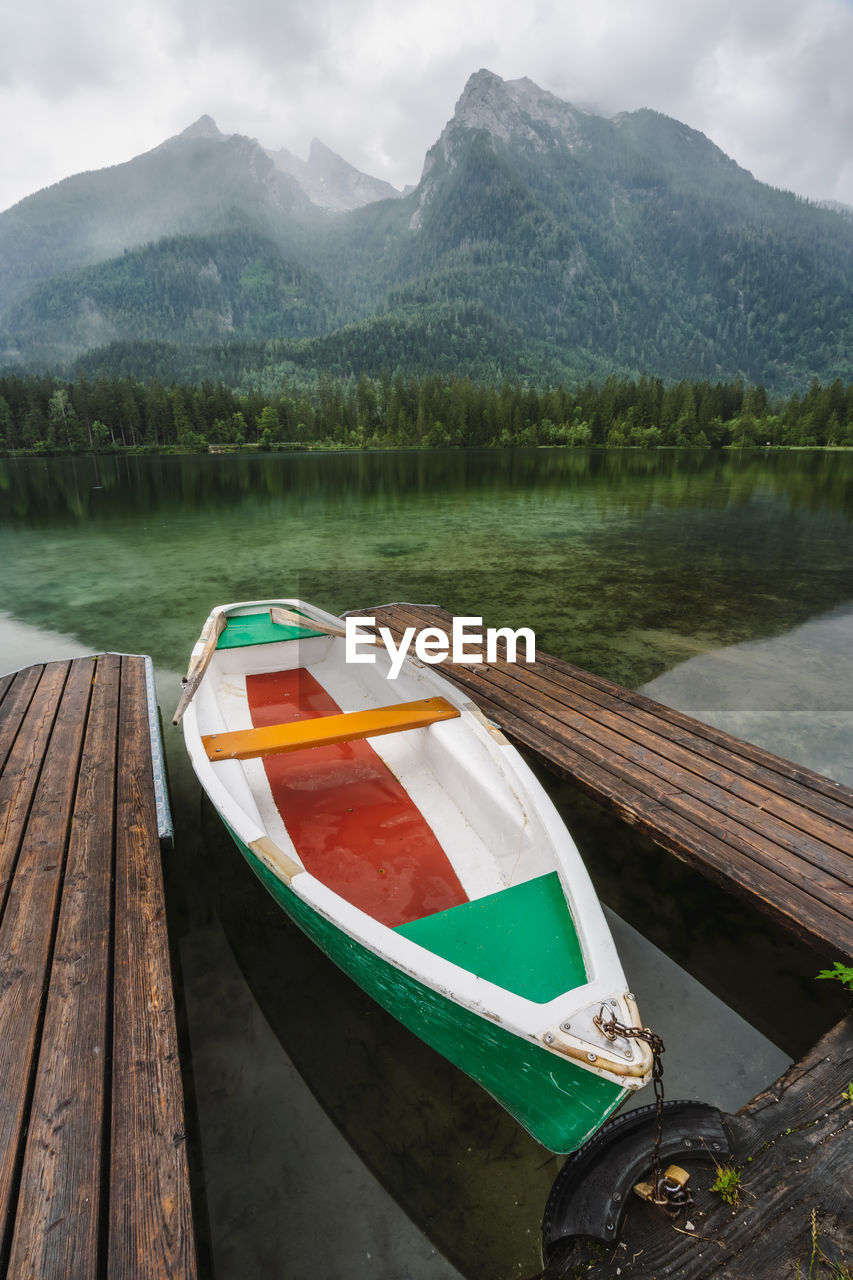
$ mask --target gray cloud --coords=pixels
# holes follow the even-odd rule
[[[42,1],[29,5],[7,6],[0,10],[0,48],[4,50],[0,65],[0,88],[29,89],[49,101],[61,102],[81,85],[99,82],[107,88],[115,86],[122,70],[122,43],[114,14],[105,0],[94,0],[77,10],[70,5],[60,4],[53,5]]]
[[[296,77],[299,83],[314,70],[314,74],[327,75],[335,69],[324,64],[330,44],[330,32],[335,28],[334,11],[337,6],[326,0],[290,0],[286,3],[276,3],[269,0],[242,0],[239,5],[230,0],[175,0],[170,10],[175,26],[172,50],[177,59],[195,55],[198,50],[223,49],[240,50],[252,62],[272,77]]]
[[[380,0],[207,0],[130,0],[120,8],[108,0],[37,0],[0,19],[0,145],[3,149],[0,208],[67,174],[129,158],[209,112],[225,132],[242,132],[304,155],[316,135],[354,164],[399,185],[418,180],[425,152],[447,120],[469,74],[484,65],[508,79],[526,75],[567,100],[608,115],[649,105],[701,130],[762,180],[814,197],[853,201],[853,92],[848,66],[853,45],[853,7],[848,0],[651,0],[528,0],[408,0],[406,5]]]

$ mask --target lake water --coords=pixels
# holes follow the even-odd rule
[[[494,625],[533,626],[539,646],[851,783],[853,704],[849,676],[853,621],[853,455],[842,453],[577,452],[535,451],[0,460],[0,670],[87,651],[147,652],[155,659],[177,840],[166,866],[168,902],[181,1004],[195,1174],[210,1220],[201,1233],[205,1265],[222,1280],[258,1277],[511,1278],[536,1271],[540,1215],[558,1165],[483,1094],[375,1007],[286,922],[245,867],[202,799],[170,720],[190,650],[213,603],[286,595],[301,596],[335,612],[401,599],[436,603]],[[825,963],[563,785],[543,777],[575,835],[603,900],[644,1018],[665,1036],[667,1096],[698,1097],[731,1110],[745,1103],[844,1010],[842,996],[811,977]]]

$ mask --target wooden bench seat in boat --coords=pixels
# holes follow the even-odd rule
[[[292,722],[204,735],[202,740],[210,761],[244,760],[350,741],[423,727],[460,716],[459,710],[441,696],[355,712],[326,715]]]
[[[542,1004],[587,982],[587,977],[580,942],[556,871],[398,926],[396,931],[430,951],[513,993]]]

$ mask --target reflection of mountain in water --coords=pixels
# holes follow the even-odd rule
[[[81,645],[72,637],[19,622],[4,611],[0,611],[0,676],[37,663],[53,661],[56,657],[71,658],[90,655],[95,651],[91,648]]]
[[[853,457],[847,454],[722,454],[710,452],[541,450],[230,456],[90,457],[0,460],[0,586],[9,611],[25,622],[64,632],[96,650],[148,651],[158,667],[182,671],[201,624],[215,602],[299,595],[338,613],[394,599],[434,602],[462,615],[483,617],[486,626],[532,626],[540,648],[633,688],[695,653],[776,634],[853,598]]]
[[[369,501],[390,507],[432,494],[475,494],[485,498],[529,491],[542,495],[571,492],[580,497],[593,496],[598,509],[642,513],[659,506],[668,511],[701,503],[714,511],[747,504],[761,493],[787,499],[792,507],[853,512],[853,461],[847,453],[724,453],[699,450],[461,449],[328,453],[204,455],[85,455],[31,459],[0,458],[0,524],[54,527],[68,523],[131,513],[155,515],[188,504],[196,511],[256,505],[284,499],[296,505],[296,514],[310,512],[318,501]]]
[[[853,693],[846,679],[853,645],[853,606],[847,605],[803,624],[782,636],[731,646],[692,658],[653,680],[642,689],[648,696],[852,787],[853,785]]]

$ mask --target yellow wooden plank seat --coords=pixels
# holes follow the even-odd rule
[[[406,702],[362,711],[322,716],[289,723],[204,735],[202,741],[209,759],[215,761],[236,759],[243,760],[366,738],[421,727],[460,716],[459,710],[441,696]]]

